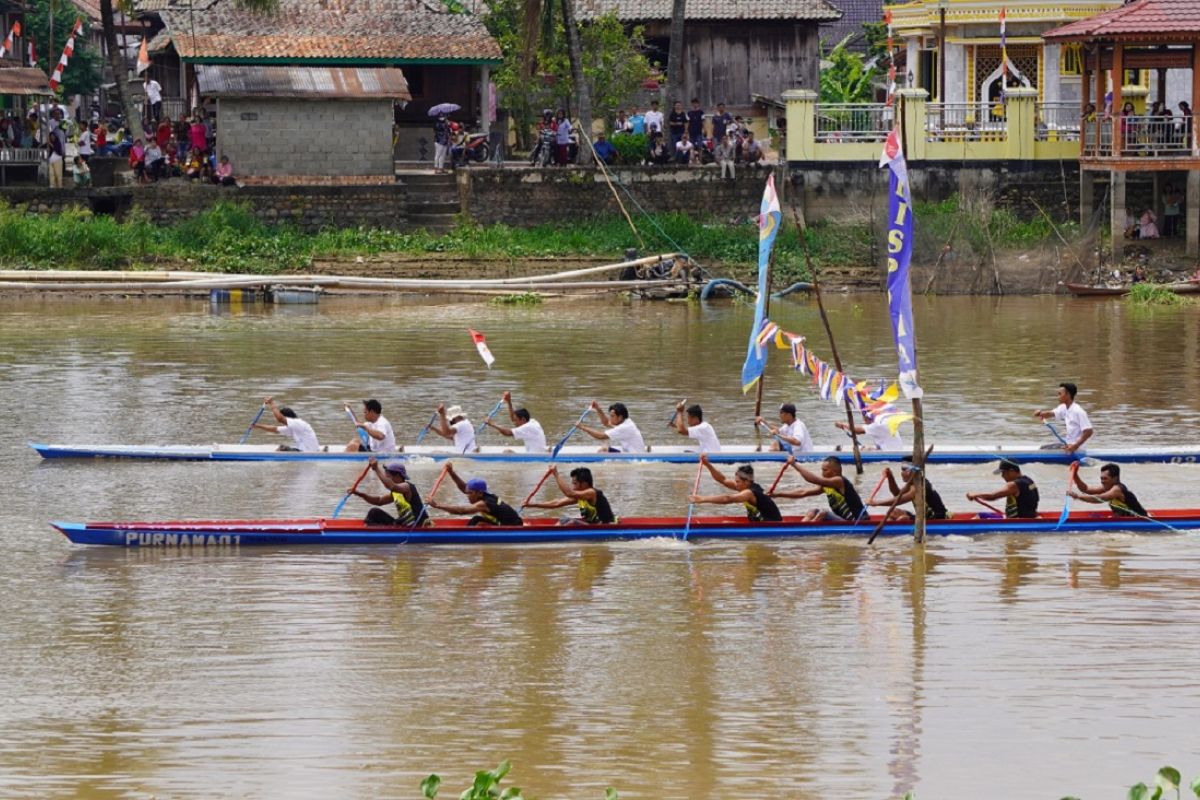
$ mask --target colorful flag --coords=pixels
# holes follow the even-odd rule
[[[898,356],[900,388],[908,399],[920,398],[923,394],[917,380],[916,344],[913,327],[910,276],[910,268],[913,232],[912,223],[911,196],[905,159],[898,130],[894,129],[887,138],[879,166],[889,168],[889,227],[887,237],[887,288],[888,304]]]
[[[139,75],[151,66],[151,61],[148,52],[147,36],[143,36],[139,50],[136,71]]]
[[[28,50],[28,65],[31,67],[36,67],[37,63],[37,58],[34,39],[31,36],[28,40],[27,52]]]
[[[468,329],[474,343],[479,354],[489,369],[495,361],[494,357],[486,343],[484,335],[472,329]]]
[[[772,174],[767,179],[760,207],[759,225],[759,261],[758,294],[755,309],[754,323],[742,372],[743,393],[748,392],[761,377],[766,365],[767,350],[759,345],[759,336],[768,324],[765,307],[769,292],[770,253],[781,222],[781,210]]]
[[[51,90],[56,92],[62,81],[63,72],[65,71],[70,57],[74,54],[75,37],[81,33],[83,27],[82,18],[77,18],[76,22],[66,43],[58,64],[50,77],[49,83]]]
[[[14,22],[8,35],[0,46],[0,58],[2,58],[13,49],[13,40],[15,36],[19,36],[21,32],[21,22]]]

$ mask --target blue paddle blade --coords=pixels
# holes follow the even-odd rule
[[[1060,443],[1066,446],[1068,445],[1067,441],[1062,437],[1054,426],[1049,422],[1045,421],[1043,423]]]
[[[503,403],[503,398],[502,400],[497,402],[497,403],[485,418],[477,427],[475,431],[477,436],[481,433],[486,426],[488,421],[492,419],[499,410]]]
[[[346,413],[350,420],[356,427],[355,429],[357,434],[364,449],[370,450],[370,437],[365,430],[357,427],[357,420],[352,411],[346,408]]]
[[[241,438],[238,444],[244,444],[250,435],[256,423],[257,424],[266,409],[266,404],[264,403],[260,408],[258,412]]]
[[[351,495],[347,492],[335,507],[332,516],[333,520],[337,518],[347,502]]]
[[[438,417],[437,412],[434,412],[427,424],[419,434],[416,440],[415,444],[419,445]]]

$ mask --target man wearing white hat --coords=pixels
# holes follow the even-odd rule
[[[438,424],[430,429],[442,437],[453,441],[455,453],[465,454],[476,451],[475,434],[474,427],[463,413],[461,406],[453,405],[448,408],[443,404],[439,404],[437,409],[438,415]]]

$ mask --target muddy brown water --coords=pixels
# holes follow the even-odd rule
[[[296,408],[328,443],[351,439],[339,402],[378,396],[403,440],[411,441],[438,400],[462,404],[476,420],[507,387],[557,437],[592,397],[626,402],[651,443],[677,440],[664,424],[676,399],[699,401],[726,442],[748,440],[751,403],[737,386],[751,313],[747,306],[576,302],[506,309],[475,302],[324,298],[318,307],[217,309],[191,300],[36,300],[0,300],[0,472],[4,487],[0,529],[0,796],[26,798],[417,798],[420,778],[437,770],[454,797],[474,771],[512,758],[514,782],[540,798],[599,798],[610,784],[625,798],[892,797],[914,788],[921,798],[1116,796],[1166,763],[1200,773],[1195,721],[1200,710],[1200,560],[1196,535],[1167,533],[933,539],[921,550],[904,541],[656,542],[526,547],[384,547],[140,552],[71,546],[48,527],[47,520],[327,515],[359,468],[349,464],[41,463],[25,442],[199,443],[237,439],[268,391]],[[1048,440],[1028,412],[1050,403],[1057,380],[1074,378],[1104,444],[1200,442],[1200,309],[1135,310],[1121,302],[1045,298],[918,298],[917,317],[930,441]],[[894,368],[881,297],[832,297],[831,316],[851,375],[888,375]],[[694,472],[685,465],[595,468],[620,514],[680,514]],[[1125,475],[1148,506],[1195,506],[1200,467],[1135,465]],[[819,442],[835,442],[837,409],[817,399],[773,352],[766,402],[796,401]],[[964,491],[997,485],[986,467],[935,467],[930,476],[954,509],[965,509]],[[774,304],[774,318],[826,353],[814,308],[802,300]],[[478,469],[508,498],[524,496],[541,470],[504,465]],[[1032,466],[1047,508],[1061,504],[1064,469]],[[463,329],[483,329],[498,362],[487,372]],[[428,486],[437,466],[418,464],[413,477]],[[858,485],[868,492],[879,473],[870,468]]]

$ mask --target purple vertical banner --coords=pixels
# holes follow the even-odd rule
[[[889,168],[889,220],[887,238],[887,287],[888,305],[898,356],[899,385],[907,398],[912,399],[923,397],[917,378],[917,355],[912,313],[910,270],[913,232],[911,196],[906,163],[897,130],[893,130],[888,137],[880,164]]]

